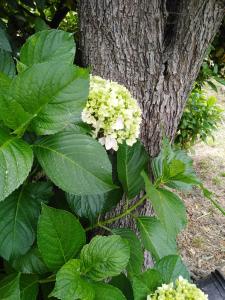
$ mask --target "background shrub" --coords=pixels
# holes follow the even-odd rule
[[[190,147],[196,143],[200,140],[206,142],[207,137],[213,137],[213,132],[218,126],[221,121],[222,113],[222,109],[218,106],[217,102],[217,98],[213,96],[207,97],[202,90],[195,88],[190,95],[180,122],[175,140],[175,143],[182,148],[186,149]]]

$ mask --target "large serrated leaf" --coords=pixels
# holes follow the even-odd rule
[[[79,252],[81,248],[85,243],[86,238],[85,236],[85,232],[78,220],[70,213],[66,211],[49,207],[43,204],[42,212],[38,224],[38,229],[37,238],[38,248],[46,265],[52,270],[54,271],[58,269],[70,259],[74,257]]]
[[[132,286],[130,281],[123,272],[120,275],[113,277],[109,283],[114,286],[121,290],[125,297],[130,300],[134,300],[133,293],[133,291]]]
[[[87,281],[85,281],[84,277],[81,277],[80,262],[80,261],[76,259],[73,259],[69,261],[57,272],[56,279],[56,284],[54,289],[50,295],[49,296],[53,296],[57,298],[58,299],[65,300],[69,300],[73,299],[74,300],[78,299],[83,300],[93,300],[95,295],[94,289],[93,288],[91,284]]]
[[[123,188],[127,195],[130,200],[137,195],[141,190],[144,186],[143,178],[140,175],[141,172],[145,167],[148,160],[148,156],[143,145],[139,141],[131,147],[124,143],[124,144],[120,145],[117,155],[117,167],[119,180],[121,181]]]
[[[144,256],[142,248],[140,241],[136,235],[131,229],[125,228],[115,228],[114,230],[113,228],[113,233],[119,235],[128,241],[130,246],[130,258],[129,262],[127,266],[128,275],[133,276],[134,274],[138,274],[142,272],[141,271],[143,264],[144,260]]]
[[[186,267],[183,263],[179,255],[170,255],[164,257],[155,264],[154,268],[159,271],[162,275],[162,276],[164,283],[176,282],[174,281],[180,276],[189,280],[190,278],[189,272],[188,272]]]
[[[119,188],[114,190],[100,194],[81,195],[67,194],[66,197],[68,203],[72,211],[76,214],[81,217],[83,217],[89,220],[92,225],[96,220],[100,213],[102,213],[108,211],[119,202],[122,198],[122,192]]]
[[[12,57],[10,53],[4,50],[0,49],[0,72],[1,72],[9,76],[10,77],[14,77],[15,75],[15,65]]]
[[[187,154],[184,150],[177,150],[173,149],[168,140],[164,139],[161,151],[157,157],[152,160],[152,168],[155,179],[157,183],[161,183],[175,189],[185,190],[190,189],[195,185],[199,185],[201,182],[197,177],[193,168],[193,162],[191,158]]]
[[[133,278],[132,283],[134,294],[134,300],[146,300],[148,295],[149,295],[155,291],[155,289],[163,283],[163,279],[161,274],[159,271],[152,269],[150,269]]]
[[[138,228],[141,234],[141,238],[143,243],[146,250],[150,251],[155,260],[158,260],[165,256],[173,254],[177,254],[177,249],[176,242],[174,237],[170,236],[162,224],[154,217],[138,217],[137,222]]]
[[[172,192],[165,189],[160,188],[156,189],[149,179],[146,173],[144,172],[142,173],[145,183],[146,191],[148,198],[148,200],[152,203],[154,210],[160,221],[164,226],[168,233],[175,237],[185,226],[187,222],[185,206],[182,201],[177,195]]]
[[[14,136],[8,134],[7,131],[0,128],[0,201],[4,200],[8,195],[12,193],[15,189],[21,185],[28,175],[31,169],[33,161],[33,154],[31,149],[29,145],[22,140]]]
[[[20,274],[11,274],[0,281],[0,295],[2,300],[21,300],[20,295],[20,287],[19,282],[20,284]]]
[[[21,73],[13,79],[9,87],[9,92],[4,98],[4,109],[2,114],[4,123],[9,127],[15,130],[16,133],[21,134],[29,127],[29,130],[33,131],[39,135],[50,134],[61,131],[71,123],[79,121],[81,117],[81,112],[83,109],[88,96],[89,80],[89,74],[87,70],[71,65],[56,63],[41,63],[32,66],[25,71]],[[14,118],[9,120],[12,108],[14,109]]]
[[[74,39],[72,34],[59,30],[51,29],[53,30],[45,30],[38,32],[30,37],[26,42],[21,49],[20,55],[20,59],[22,63],[28,66],[38,63],[49,61],[53,61],[56,63],[58,62],[73,63],[75,52],[75,44]]]
[[[94,139],[86,135],[67,132],[59,133],[53,136],[46,137],[40,140],[35,146],[35,153],[42,167],[51,180],[58,186],[66,192],[79,195],[83,195],[104,193],[115,188],[115,187],[112,183],[112,168],[105,149]]]
[[[82,250],[80,255],[81,263],[81,269],[84,274],[90,278],[95,281],[100,281],[109,277],[119,275],[126,267],[129,261],[130,255],[130,251],[129,244],[118,235],[114,235],[112,236],[97,236],[93,238],[89,244],[84,246]]]
[[[94,223],[95,220],[98,215],[101,211],[104,205],[105,198],[104,195],[106,194],[89,195],[85,195],[83,196],[71,194],[67,194],[66,197],[68,203],[72,211],[79,216],[90,220],[91,223]]]
[[[41,202],[46,200],[51,193],[51,190],[49,190],[49,185],[46,186],[46,183],[33,183],[35,184],[30,184],[19,189],[14,192],[4,201],[0,203],[0,252],[1,256],[8,260],[22,255],[26,253],[31,247],[36,237],[36,231],[37,223],[41,208]]]
[[[44,274],[49,272],[49,270],[46,265],[45,265],[39,252],[37,248],[32,248],[25,254],[24,255],[17,258],[12,261],[11,262],[12,267],[19,272],[26,274]]]
[[[93,285],[95,292],[95,300],[126,300],[126,299],[122,292],[117,288],[108,284],[100,283],[95,283]],[[130,298],[129,300],[131,300]]]

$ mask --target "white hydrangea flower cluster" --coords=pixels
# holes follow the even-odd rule
[[[94,128],[93,133],[93,137],[98,138],[99,142],[108,150],[112,149],[116,151],[118,150],[118,145],[126,141],[127,145],[132,146],[136,141],[139,135],[141,120],[141,111],[135,99],[133,99],[129,91],[123,86],[115,82],[104,79],[98,76],[91,76],[89,97],[85,108],[82,113],[82,120],[90,125]]]
[[[175,287],[173,283],[168,284],[164,284],[156,290],[154,294],[148,296],[146,300],[208,300],[208,296],[205,294],[194,284],[189,283],[188,281],[181,276],[176,280]]]

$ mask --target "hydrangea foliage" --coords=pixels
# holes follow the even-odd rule
[[[104,79],[98,76],[91,76],[89,97],[85,108],[82,113],[82,120],[93,127],[93,137],[97,138],[102,145],[108,150],[112,149],[116,151],[118,150],[118,145],[126,141],[126,145],[132,146],[136,141],[139,135],[141,119],[141,111],[136,101],[125,87],[115,82]]]
[[[146,300],[208,300],[208,296],[205,294],[194,284],[189,283],[188,280],[185,279],[181,276],[176,280],[175,285],[172,283],[168,284],[164,284],[160,287],[158,287],[154,294],[148,296]]]

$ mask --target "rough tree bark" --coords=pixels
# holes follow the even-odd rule
[[[91,66],[94,74],[117,81],[127,86],[139,102],[143,111],[142,139],[151,155],[157,154],[162,134],[163,133],[170,137],[174,136],[188,94],[198,73],[205,51],[220,25],[224,12],[224,1],[217,0],[108,0],[81,0],[80,5],[80,45],[83,64]]]
[[[118,82],[126,86],[138,100],[143,112],[143,119],[141,133],[141,139],[151,156],[155,156],[159,150],[161,139],[164,134],[172,139],[175,134],[186,100],[199,71],[205,52],[218,29],[224,15],[225,2],[221,0],[83,0],[79,2],[80,24],[80,40],[81,60],[84,66],[90,65],[93,73]],[[149,207],[145,206],[141,212],[149,214]],[[127,222],[130,226],[129,220],[123,220]]]

